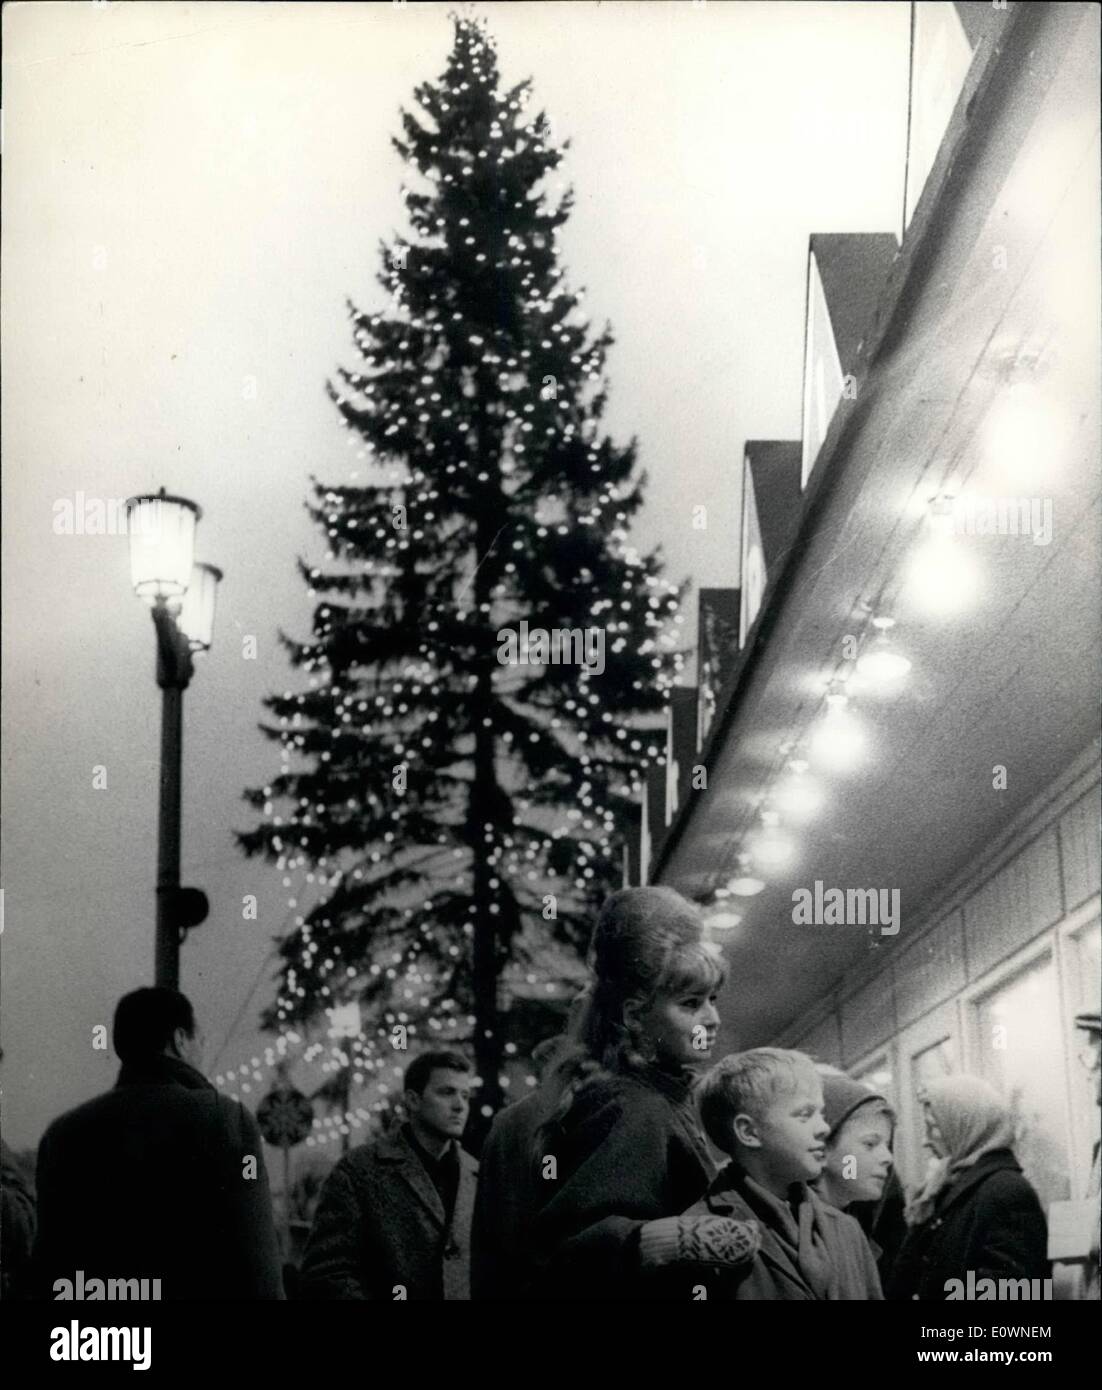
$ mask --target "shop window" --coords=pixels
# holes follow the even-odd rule
[[[972,59],[972,50],[954,6],[940,3],[918,3],[914,9],[911,105],[904,225],[908,226],[938,152]]]
[[[895,1078],[890,1057],[887,1053],[882,1053],[864,1065],[854,1069],[851,1073],[855,1079],[862,1082],[885,1097],[894,1110],[898,1105],[895,1086]]]
[[[1082,1150],[1077,1155],[1081,1175],[1089,1172],[1089,1156],[1099,1138],[1099,1111],[1096,1095],[1097,1082],[1083,1064],[1089,1054],[1088,1033],[1074,1029],[1074,1014],[1083,1011],[1100,1009],[1102,989],[1102,924],[1097,918],[1068,939],[1072,977],[1070,995],[1072,1018],[1067,1021],[1072,1033],[1071,1045],[1074,1052],[1072,1083],[1072,1099],[1075,1123],[1076,1144]]]
[[[922,1088],[931,1081],[941,1079],[953,1073],[954,1050],[950,1038],[944,1038],[916,1054],[912,1059],[913,1092],[917,1097],[921,1092]]]
[[[1045,1205],[1070,1196],[1067,1145],[1067,1112],[1065,1087],[1061,1082],[1064,1052],[1055,966],[1051,952],[1047,952],[972,1002],[974,1070],[991,1082],[1010,1102],[1016,1128],[1015,1148],[1020,1164]]]
[[[925,1127],[921,1098],[926,1085],[956,1072],[956,1048],[951,1037],[943,1037],[932,1044],[913,1054],[911,1058],[910,1094],[913,1099],[910,1116],[911,1152],[910,1176],[913,1183],[918,1185],[923,1179],[927,1168],[933,1160],[933,1155],[925,1146]]]
[[[1102,993],[1102,921],[1096,920],[1074,937],[1077,966],[1076,974],[1079,988],[1079,1010],[1099,1009]]]

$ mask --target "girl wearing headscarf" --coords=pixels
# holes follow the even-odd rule
[[[1013,1125],[1007,1104],[992,1086],[980,1078],[961,1074],[929,1083],[922,1097],[929,1148],[936,1160],[904,1213],[909,1227],[887,1290],[888,1298],[945,1301],[949,1280],[985,1279],[1044,1279],[1048,1277],[1046,1220],[1037,1194],[1024,1175],[1013,1151]]]
[[[846,1075],[819,1067],[824,1099],[824,1120],[830,1130],[826,1143],[826,1158],[823,1172],[815,1185],[821,1199],[840,1210],[846,1210],[857,1202],[876,1203],[882,1198],[893,1164],[892,1146],[895,1117],[885,1097]]]
[[[824,1118],[831,1130],[826,1142],[826,1164],[816,1187],[821,1199],[855,1217],[865,1233],[874,1252],[882,1284],[885,1288],[907,1230],[903,1214],[904,1194],[894,1167],[893,1147],[896,1118],[885,1097],[833,1067],[819,1064],[824,1100]]]

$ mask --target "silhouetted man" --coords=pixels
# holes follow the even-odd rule
[[[324,1185],[303,1262],[301,1287],[306,1298],[358,1300],[464,1300],[470,1298],[470,1235],[478,1164],[458,1146],[469,1112],[472,1068],[464,1056],[451,1050],[421,1052],[405,1070],[404,1101],[408,1121],[390,1134],[378,1136],[350,1151],[335,1165]]]
[[[531,1060],[541,1085],[529,1094],[497,1112],[481,1150],[472,1234],[472,1296],[475,1300],[522,1301],[531,1297],[530,1224],[541,1199],[543,1182],[536,1156],[536,1134],[548,1116],[553,1099],[542,1086],[545,1071],[562,1044],[559,1038],[546,1039],[535,1047]]]
[[[50,1125],[38,1149],[39,1226],[35,1257],[37,1286],[42,1297],[80,1297],[93,1280],[150,1281],[143,1288],[164,1300],[205,1299],[282,1299],[280,1263],[259,1130],[246,1108],[218,1092],[199,1070],[202,1045],[191,1004],[181,993],[165,988],[142,988],[124,997],[116,1007],[112,1043],[122,1065],[115,1089],[64,1114]]]

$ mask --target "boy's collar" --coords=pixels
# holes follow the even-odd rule
[[[782,1206],[794,1203],[798,1205],[811,1198],[812,1190],[807,1183],[801,1181],[789,1185],[786,1193],[783,1197],[775,1193],[746,1171],[735,1158],[730,1158],[713,1181],[712,1189],[717,1192],[725,1188],[741,1190],[744,1194],[749,1193]]]
[[[710,1210],[716,1214],[733,1216],[739,1219],[761,1219],[763,1210],[796,1219],[790,1200],[779,1198],[755,1180],[733,1159],[729,1159],[712,1181],[706,1199]],[[793,1198],[798,1190],[796,1210],[805,1202],[810,1202],[818,1220],[833,1220],[844,1215],[826,1203],[808,1183],[799,1182],[789,1187],[789,1199]]]
[[[809,1200],[809,1189],[804,1182],[791,1183],[783,1196],[777,1193],[747,1173],[743,1173],[743,1178],[747,1192],[760,1203],[767,1203],[790,1220],[795,1220],[799,1208]]]
[[[719,1215],[732,1215],[740,1219],[752,1218],[755,1214],[748,1202],[740,1181],[744,1176],[734,1163],[730,1161],[720,1169],[711,1183],[705,1199],[710,1210]]]

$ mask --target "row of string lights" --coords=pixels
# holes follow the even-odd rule
[[[781,742],[758,799],[732,841],[733,851],[709,896],[708,927],[720,933],[739,927],[744,915],[737,900],[753,898],[794,865],[799,856],[798,833],[828,805],[830,779],[863,769],[871,759],[868,730],[858,711],[862,700],[897,696],[904,688],[913,663],[902,646],[891,609],[904,609],[920,622],[950,622],[971,610],[990,586],[978,544],[985,536],[1027,536],[1039,519],[1028,510],[1044,500],[1027,495],[1049,480],[1067,441],[1066,423],[1035,380],[1047,368],[1047,354],[1028,344],[994,347],[993,389],[976,425],[951,460],[935,459],[903,506],[898,525],[913,528],[913,541],[897,574],[881,587],[875,600],[861,601],[851,618],[850,629],[832,647],[843,656],[829,671],[809,673],[807,689],[815,704],[812,718],[799,735]]]

